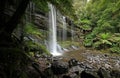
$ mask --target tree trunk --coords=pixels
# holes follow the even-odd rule
[[[16,28],[18,23],[19,23],[21,18],[24,14],[28,4],[30,0],[22,0],[17,9],[16,10],[16,11],[8,22],[3,26],[5,26],[5,30],[4,28],[5,32],[6,32],[10,34],[12,33],[15,28]]]
[[[25,11],[30,0],[22,0],[18,6],[18,7],[13,15],[7,23],[4,23],[5,20],[2,16],[3,13],[4,15],[5,4],[6,6],[7,0],[3,1],[4,0],[0,1],[0,4],[3,4],[1,5],[0,6],[1,7],[0,10],[0,17],[1,15],[0,20],[0,38],[1,36],[0,41],[0,47],[10,47],[17,44],[13,43],[16,42],[12,39],[11,35],[13,31],[17,26],[21,18],[25,12]],[[4,22],[1,22],[2,21]]]

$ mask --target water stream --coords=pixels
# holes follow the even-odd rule
[[[66,19],[63,15],[63,40],[64,42],[67,38],[67,27],[66,23]]]
[[[49,3],[48,5],[50,10],[49,15],[49,50],[53,56],[58,56],[62,54],[59,52],[58,53],[57,46],[57,32],[56,19],[56,9],[53,5]]]
[[[71,40],[73,43],[74,39],[74,27],[72,21],[71,22]]]

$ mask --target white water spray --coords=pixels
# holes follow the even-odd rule
[[[58,56],[62,54],[58,52],[57,49],[57,33],[56,20],[56,9],[52,4],[48,3],[49,9],[50,7],[49,18],[49,50],[53,56]]]

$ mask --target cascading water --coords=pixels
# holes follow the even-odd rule
[[[72,21],[71,22],[71,41],[74,42],[75,31],[74,30],[74,25]],[[76,50],[79,49],[73,45],[71,47]]]
[[[57,35],[56,37],[57,33],[56,20],[56,9],[52,4],[48,3],[49,9],[50,9],[49,16],[49,50],[53,56],[58,56],[62,54],[57,51]]]
[[[72,43],[74,40],[74,33],[73,24],[71,20],[71,37]]]
[[[67,39],[67,28],[66,17],[64,16],[62,17],[63,21],[62,19],[63,23],[63,27],[62,36],[62,41],[68,40]],[[64,48],[63,47],[63,51],[68,52],[66,51],[70,51],[68,49]]]
[[[63,41],[65,41],[67,37],[66,38],[67,34],[67,27],[66,23],[66,19],[63,15]]]

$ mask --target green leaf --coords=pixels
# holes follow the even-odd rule
[[[87,25],[84,25],[80,27],[84,30],[91,30],[91,27]]]
[[[43,37],[42,33],[40,31],[35,25],[31,23],[27,23],[25,27],[25,30],[26,34],[30,34],[35,35],[39,37]]]
[[[112,43],[110,41],[106,40],[102,40],[102,44],[105,44],[112,45]]]
[[[110,48],[110,51],[113,53],[120,53],[120,47],[114,47]]]
[[[110,33],[100,33],[99,36],[101,39],[105,39],[105,40],[109,38],[110,38]]]
[[[91,47],[93,43],[93,40],[91,39],[85,39],[84,42],[84,46],[89,47]]]

